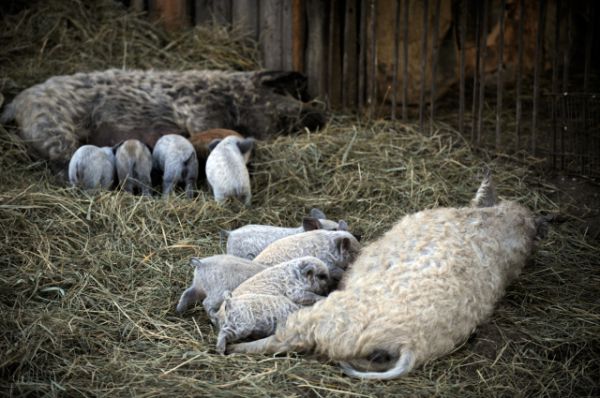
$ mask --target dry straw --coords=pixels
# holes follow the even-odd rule
[[[474,194],[482,164],[491,165],[501,196],[520,201],[536,211],[558,211],[554,187],[541,179],[530,166],[478,156],[449,126],[437,125],[435,134],[425,137],[411,124],[369,121],[336,115],[323,131],[283,137],[259,143],[252,170],[253,207],[246,209],[236,203],[218,206],[203,185],[195,200],[135,197],[121,192],[107,192],[92,196],[60,186],[41,162],[34,160],[15,136],[15,126],[0,127],[0,221],[0,312],[0,390],[10,395],[125,396],[383,396],[404,394],[408,396],[575,396],[598,395],[600,344],[600,280],[598,243],[585,235],[575,218],[552,229],[521,277],[510,288],[489,321],[453,353],[420,368],[405,378],[387,382],[363,382],[343,377],[338,368],[305,356],[218,356],[214,351],[216,334],[200,306],[179,317],[174,310],[177,298],[192,278],[189,257],[222,253],[219,231],[251,223],[297,225],[310,207],[321,207],[331,218],[345,218],[368,244],[404,214],[426,208],[465,205]],[[253,45],[223,29],[200,29],[171,36],[139,16],[129,14],[110,2],[46,1],[4,18],[0,56],[5,96],[12,97],[18,90],[55,74],[120,66],[179,68],[201,67],[255,68]]]

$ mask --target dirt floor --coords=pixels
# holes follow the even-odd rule
[[[204,183],[192,201],[179,194],[167,201],[110,191],[91,196],[59,184],[44,162],[37,160],[18,137],[15,124],[0,126],[0,347],[0,391],[6,396],[311,396],[426,396],[471,397],[494,396],[600,396],[600,241],[598,225],[600,188],[592,179],[548,174],[532,163],[474,150],[450,125],[438,123],[432,135],[422,135],[415,124],[368,119],[335,113],[324,130],[259,141],[251,169],[253,203],[249,209],[235,203],[216,205]],[[492,168],[500,196],[524,204],[536,213],[559,213],[563,221],[553,225],[518,279],[510,286],[489,320],[478,327],[470,338],[452,352],[419,368],[407,376],[393,381],[361,381],[345,377],[336,365],[303,355],[217,355],[214,349],[216,334],[200,305],[178,316],[174,305],[193,277],[189,259],[223,252],[219,231],[251,223],[294,226],[311,207],[319,207],[332,219],[345,219],[366,245],[378,237],[403,215],[428,208],[467,205],[478,185],[483,165]],[[24,88],[57,74],[122,66],[134,67],[256,69],[255,48],[244,39],[217,29],[203,29],[173,37],[138,16],[129,14],[109,1],[85,3],[74,0],[39,2],[4,17],[0,38],[0,89],[8,101]]]

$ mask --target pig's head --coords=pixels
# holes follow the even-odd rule
[[[306,77],[299,73],[295,72],[263,71],[250,75],[252,90],[245,90],[243,96],[238,96],[238,110],[239,114],[237,130],[246,135],[252,135],[260,139],[284,133],[294,132],[307,128],[311,130],[317,129],[325,124],[327,119],[324,107],[315,102],[308,102]]]

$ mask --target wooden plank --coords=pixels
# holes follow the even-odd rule
[[[213,0],[194,0],[194,10],[193,23],[196,25],[200,25],[210,23],[213,21]]]
[[[142,12],[146,10],[146,7],[145,0],[131,0],[131,2],[130,6],[133,11],[138,12]]]
[[[359,42],[358,75],[358,107],[361,112],[364,110],[366,78],[366,61],[367,53],[366,49],[367,35],[367,6],[365,0],[360,0],[360,14],[359,37]]]
[[[308,32],[305,65],[305,69],[308,80],[308,87],[309,95],[315,97],[320,96],[324,97],[327,94],[326,89],[327,66],[325,61],[327,53],[327,32],[326,28],[327,14],[327,3],[319,0],[306,0],[307,32]]]
[[[537,155],[537,124],[540,90],[539,88],[540,84],[540,76],[542,65],[545,26],[546,10],[546,0],[540,0],[538,7],[538,26],[536,40],[535,56],[534,75],[533,98],[532,120],[531,139],[531,150],[534,155]]]
[[[400,0],[395,0],[394,13],[394,39],[393,54],[392,77],[392,90],[391,113],[391,119],[396,120],[397,95],[398,83],[398,74],[399,52],[399,47],[400,39],[399,41],[400,19]]]
[[[279,23],[280,25],[279,30],[281,33],[282,48],[281,49],[282,54],[281,67],[284,70],[293,70],[293,64],[293,9],[292,0],[283,0],[282,2],[281,17]]]
[[[503,92],[504,88],[503,77],[504,72],[503,67],[504,39],[504,17],[506,5],[506,0],[501,0],[500,3],[499,22],[500,28],[498,50],[497,77],[497,93],[496,116],[496,132],[495,136],[496,152],[499,153],[501,148],[501,130],[502,126],[501,121],[503,101]]]
[[[465,47],[466,39],[466,23],[468,10],[467,5],[467,0],[461,0],[460,5],[460,30],[459,34],[460,52],[460,64],[459,68],[460,72],[459,97],[459,132],[464,135],[465,94],[465,55],[466,51]]]
[[[343,8],[340,0],[331,0],[329,3],[330,7],[329,11],[328,54],[328,93],[330,105],[334,108],[339,108],[342,102],[341,95],[342,77],[341,32],[341,17]]]
[[[430,122],[429,126],[430,134],[434,133],[433,132],[433,123],[435,115],[435,96],[436,90],[437,68],[438,63],[439,59],[439,48],[438,41],[439,32],[440,16],[441,0],[436,0],[435,6],[434,17],[434,22],[432,34],[433,35],[432,42],[432,56],[431,79],[430,106]]]
[[[359,5],[357,0],[346,0],[344,15],[344,40],[343,65],[342,76],[343,74],[342,96],[342,100],[344,108],[349,109],[355,109],[357,104],[357,98],[358,88],[357,84],[358,74],[358,9]]]
[[[219,25],[230,25],[232,21],[232,0],[216,0],[213,5],[213,14],[215,22]]]
[[[427,44],[428,32],[429,10],[428,8],[429,4],[428,0],[423,0],[423,16],[422,25],[423,27],[421,41],[421,82],[419,108],[419,128],[421,133],[423,133],[424,110],[425,106],[426,69],[427,61],[427,51],[428,47]]]
[[[519,15],[518,38],[518,56],[516,74],[516,117],[515,135],[516,133],[515,142],[515,151],[519,151],[520,147],[521,133],[522,101],[521,95],[522,91],[523,60],[524,43],[523,39],[525,22],[524,20],[525,10],[524,1],[519,1]]]
[[[376,62],[377,56],[376,35],[377,31],[376,30],[377,26],[376,22],[376,6],[377,8],[376,0],[369,0],[368,5],[369,12],[368,17],[368,43],[367,55],[368,59],[367,66],[367,97],[368,117],[374,117],[376,108],[377,98],[377,83]]]
[[[191,16],[189,12],[188,4],[186,0],[150,0],[149,5],[150,14],[153,18],[157,18],[161,20],[164,27],[169,30],[176,30],[185,28],[189,26],[191,21]]]
[[[304,16],[305,18],[305,4],[303,0],[292,0],[292,69],[300,72],[304,72],[304,67],[305,31],[306,26]]]
[[[263,64],[265,68],[278,70],[282,68],[282,39],[280,19],[282,14],[283,0],[261,0],[259,10],[259,31],[260,29],[259,44],[262,55]]]
[[[403,67],[403,77],[402,114],[402,120],[406,122],[408,117],[407,113],[408,105],[407,103],[408,99],[408,84],[409,78],[408,67],[409,39],[408,41],[409,29],[409,14],[409,0],[403,0]]]
[[[253,40],[258,40],[259,36],[258,15],[258,11],[259,7],[258,0],[232,0],[232,26],[236,29],[248,34]]]
[[[479,66],[479,83],[480,81],[479,90],[479,105],[477,121],[477,144],[480,145],[483,131],[483,116],[485,88],[485,62],[487,50],[488,20],[488,0],[483,0],[481,6],[482,21],[481,38],[480,44],[481,46]]]

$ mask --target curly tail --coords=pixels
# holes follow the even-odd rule
[[[396,378],[404,375],[411,371],[414,366],[415,362],[414,354],[409,349],[403,349],[401,355],[393,367],[384,372],[364,371],[356,370],[353,365],[353,361],[345,362],[340,362],[340,366],[345,374],[351,377],[366,379],[371,379],[386,380]]]

